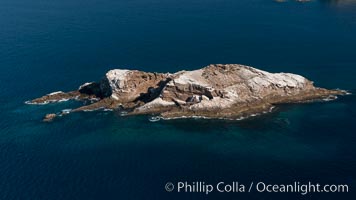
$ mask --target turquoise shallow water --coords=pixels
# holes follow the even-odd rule
[[[147,116],[123,117],[111,112],[96,112],[78,113],[64,117],[52,123],[42,123],[41,118],[47,113],[77,106],[79,102],[70,102],[41,106],[25,105],[24,101],[53,91],[74,89],[84,82],[100,79],[107,70],[118,67],[150,71],[171,72],[183,69],[195,69],[211,63],[238,63],[250,65],[274,72],[284,71],[301,74],[314,81],[317,86],[347,89],[355,94],[356,56],[356,4],[351,1],[316,1],[302,4],[294,2],[278,3],[266,0],[221,0],[166,1],[154,0],[114,1],[88,1],[2,0],[0,4],[0,108],[2,115],[0,119],[0,199],[206,199],[204,194],[167,193],[164,189],[166,182],[187,181],[224,182],[235,181],[246,183],[257,180],[274,183],[288,183],[292,181],[313,181],[322,183],[349,184],[351,189],[349,194],[315,194],[305,197],[317,199],[353,199],[356,175],[355,134],[356,104],[354,95],[345,96],[331,102],[279,106],[273,113],[240,121],[185,119],[150,123]],[[300,194],[231,194],[212,193],[208,197],[215,199],[233,198],[264,199],[301,199]]]

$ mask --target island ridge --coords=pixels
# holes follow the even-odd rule
[[[83,84],[77,90],[68,92],[56,92],[26,102],[30,104],[43,104],[64,101],[72,99],[89,102],[87,105],[60,113],[52,113],[45,116],[44,121],[51,121],[56,117],[73,112],[93,110],[111,110],[120,112],[128,115],[151,114],[164,118],[198,117],[213,118],[238,119],[259,113],[269,112],[275,105],[287,103],[297,103],[326,98],[330,99],[347,93],[342,90],[332,90],[315,87],[311,81],[299,75],[288,73],[271,73],[248,66],[236,64],[213,64],[200,69],[191,71],[181,71],[174,73],[154,73],[135,70],[118,69],[110,70],[102,80]]]

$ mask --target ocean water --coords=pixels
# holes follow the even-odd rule
[[[78,106],[78,102],[67,102],[42,106],[26,105],[25,101],[57,90],[70,91],[85,82],[99,80],[108,69],[123,68],[162,72],[173,72],[184,69],[196,69],[211,63],[237,63],[249,65],[273,72],[290,72],[300,74],[312,80],[320,87],[345,89],[356,93],[356,0],[298,2],[291,1],[280,3],[270,0],[77,0],[0,0],[0,11],[0,199],[8,200],[21,199],[194,199],[302,199],[354,199],[356,182],[356,95],[343,96],[334,101],[278,106],[274,112],[240,121],[189,119],[149,122],[147,116],[123,117],[111,112],[90,112],[71,114],[50,123],[42,123],[44,114]],[[243,184],[261,181],[274,184],[287,184],[295,181],[328,184],[349,184],[349,193],[316,193],[304,195],[297,193],[222,193],[214,192],[210,194],[165,192],[165,183],[178,181],[214,183],[238,181]]]

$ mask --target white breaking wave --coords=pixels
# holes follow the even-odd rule
[[[71,99],[65,98],[58,100],[57,101],[55,100],[50,102],[64,102],[69,100]]]
[[[156,122],[161,120],[161,117],[159,116],[152,116],[151,118],[150,116],[148,120],[151,122]]]
[[[68,114],[73,110],[71,109],[63,109],[62,112],[64,114]]]
[[[323,101],[332,101],[337,99],[339,97],[331,95],[323,99],[321,100]]]
[[[32,105],[45,105],[50,103],[52,102],[47,101],[41,102],[43,103],[38,103],[29,101],[25,101],[25,104]]]
[[[53,92],[49,94],[47,95],[50,96],[63,93],[65,92],[61,91],[55,91],[57,92]]]
[[[65,102],[71,99],[67,98],[61,98],[63,99],[55,100],[50,100],[44,101],[40,103],[38,103],[30,101],[26,101],[23,103],[30,105],[45,105],[51,103],[61,102]]]
[[[126,116],[128,113],[129,112],[123,111],[122,111],[118,114],[121,116]]]
[[[104,109],[104,107],[100,107],[98,108],[92,109],[88,109],[82,110],[85,112],[91,112],[100,110]]]
[[[254,113],[247,116],[243,116],[236,118],[219,117],[219,118],[214,117],[198,116],[197,115],[187,116],[172,117],[159,117],[164,120],[182,119],[214,119],[225,120],[238,121],[253,117],[258,116],[260,116],[262,114],[270,113],[274,110],[275,106],[272,106],[268,111],[264,111],[259,113]]]

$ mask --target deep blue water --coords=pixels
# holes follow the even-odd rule
[[[50,0],[0,0],[0,7],[0,185],[0,199],[203,199],[207,198],[262,199],[310,198],[317,199],[354,199],[356,187],[356,97],[352,94],[331,102],[279,106],[274,113],[241,121],[205,120],[190,119],[150,123],[146,116],[123,117],[107,112],[76,113],[50,123],[41,122],[42,117],[47,113],[77,106],[77,102],[38,106],[24,105],[25,101],[53,91],[74,89],[84,82],[99,80],[107,70],[114,68],[124,68],[163,72],[172,72],[184,69],[196,69],[211,63],[237,63],[249,65],[273,72],[285,71],[301,74],[314,81],[316,85],[329,88],[341,88],[356,92],[356,2],[351,0],[277,3],[271,0]],[[209,183],[237,181],[247,184],[252,181],[286,184],[292,181],[311,181],[327,184],[348,184],[350,192],[346,194],[311,194],[304,196],[297,194],[223,193],[202,194],[166,192],[163,186],[169,181],[204,181]]]

